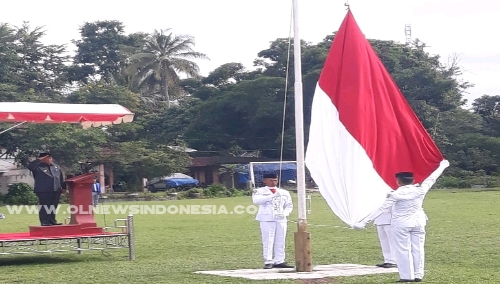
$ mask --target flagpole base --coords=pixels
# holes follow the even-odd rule
[[[311,234],[307,230],[308,226],[307,225],[307,220],[300,219],[298,223],[298,228],[297,233],[296,231],[294,235],[295,247],[295,252],[296,272],[312,272],[313,270],[311,248]]]

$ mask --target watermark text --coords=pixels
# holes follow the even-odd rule
[[[7,210],[10,215],[21,214],[38,214],[40,209],[43,207],[49,214],[53,213],[58,214],[112,214],[122,215],[131,214],[135,215],[142,214],[170,214],[174,215],[179,214],[194,215],[213,214],[217,215],[224,214],[235,214],[239,215],[244,214],[256,214],[258,210],[258,207],[254,205],[238,205],[228,209],[225,205],[138,205],[114,205],[104,204],[106,205],[91,206],[82,206],[70,205],[64,208],[62,206],[54,207],[56,206],[22,205],[7,205]]]

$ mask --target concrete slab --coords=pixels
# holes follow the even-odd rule
[[[232,270],[210,271],[198,271],[194,273],[201,274],[216,275],[220,276],[244,278],[254,280],[264,280],[287,279],[318,279],[328,277],[333,277],[356,276],[373,274],[394,273],[398,272],[397,268],[381,268],[374,266],[370,266],[355,264],[332,264],[328,265],[319,265],[314,267],[312,272],[296,272],[295,269],[246,269]]]

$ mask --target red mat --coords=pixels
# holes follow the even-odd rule
[[[28,232],[20,232],[18,233],[8,233],[0,234],[0,241],[14,241],[29,240],[52,239],[59,239],[72,238],[85,237],[100,236],[104,235],[108,236],[113,235],[118,235],[123,233],[108,232],[104,233],[79,234],[76,234],[72,235],[68,234],[62,235],[55,235],[37,236],[33,236]]]

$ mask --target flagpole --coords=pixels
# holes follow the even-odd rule
[[[309,232],[307,232],[308,227],[307,223],[306,210],[305,174],[304,149],[303,109],[302,77],[301,66],[301,46],[299,34],[298,17],[298,0],[292,0],[293,8],[294,32],[294,64],[295,82],[294,86],[295,102],[295,120],[296,142],[297,179],[298,209],[298,227],[295,236],[295,250],[296,272],[312,272],[311,237]]]

